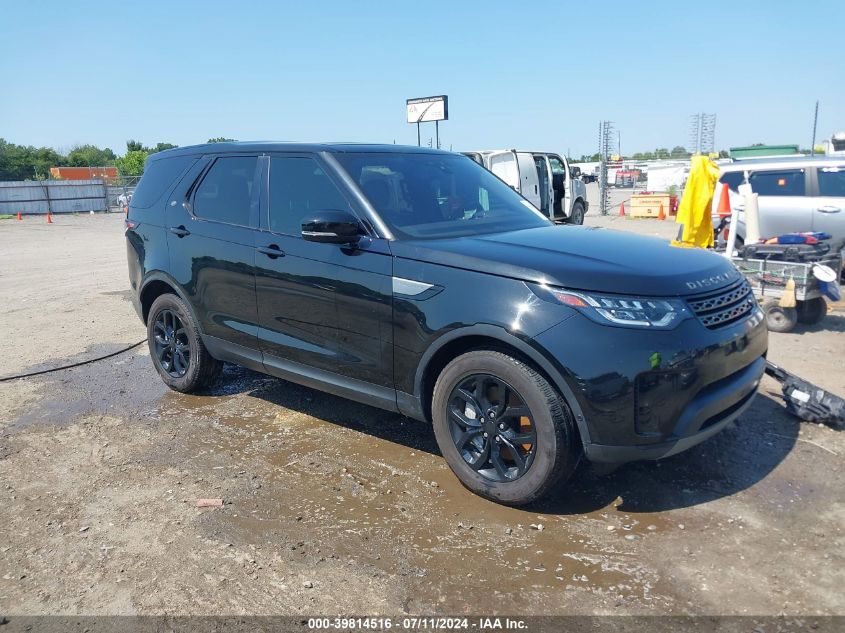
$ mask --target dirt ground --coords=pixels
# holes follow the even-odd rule
[[[692,450],[658,463],[630,464],[605,477],[586,467],[541,505],[521,510],[500,507],[466,492],[446,468],[427,425],[228,365],[220,384],[206,395],[181,395],[164,388],[143,346],[103,361],[27,379],[0,382],[0,614],[479,614],[843,614],[844,513],[843,433],[794,419],[783,409],[775,383],[766,378],[751,409],[732,427]],[[52,226],[40,218],[0,221],[0,326],[7,351],[0,362],[0,377],[76,362],[114,351],[145,338],[145,330],[129,304],[121,215],[58,216]],[[845,396],[845,311],[838,305],[822,324],[771,336],[770,358],[815,383]],[[673,223],[596,217],[592,209],[587,224],[673,237]],[[197,498],[224,498],[224,507],[198,509]]]

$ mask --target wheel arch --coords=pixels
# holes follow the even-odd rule
[[[198,329],[202,332],[196,314],[192,305],[181,289],[178,283],[170,276],[162,271],[157,271],[149,274],[143,283],[139,295],[139,299],[141,307],[143,322],[147,324],[150,309],[154,301],[160,296],[164,294],[174,294],[180,298],[186,305]]]
[[[431,403],[435,383],[442,370],[451,360],[473,349],[490,349],[506,353],[524,362],[540,373],[562,396],[572,411],[578,429],[582,444],[589,444],[589,433],[583,413],[572,390],[562,375],[542,353],[526,341],[497,326],[479,324],[455,330],[443,335],[429,347],[419,363],[415,378],[415,394],[418,399],[425,419],[431,422]]]

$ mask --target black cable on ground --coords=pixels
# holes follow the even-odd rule
[[[102,356],[71,364],[50,369],[10,376],[0,378],[0,382],[4,382],[19,379],[55,372],[77,367],[107,359],[118,355],[135,348],[141,345],[147,341],[146,338],[112,353]]]

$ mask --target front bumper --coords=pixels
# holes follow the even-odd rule
[[[587,458],[592,462],[620,463],[641,460],[656,460],[680,453],[708,439],[723,429],[740,416],[751,404],[756,394],[758,384],[765,368],[765,359],[761,357],[723,385],[696,398],[691,406],[687,407],[678,422],[673,436],[677,438],[652,444],[624,446],[587,443],[584,448]]]
[[[755,311],[755,316],[727,327],[711,330],[692,317],[670,331],[649,331],[600,325],[578,314],[536,337],[534,343],[558,369],[575,400],[573,407],[588,460],[602,462],[620,462],[667,457],[687,449],[717,433],[744,412],[752,402],[764,369],[768,342],[765,322]]]

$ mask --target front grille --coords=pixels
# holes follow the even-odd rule
[[[750,287],[746,279],[742,279],[741,281],[725,289],[691,298],[687,300],[690,307],[702,323],[709,329],[717,329],[734,323],[751,314],[755,306],[755,301]]]

